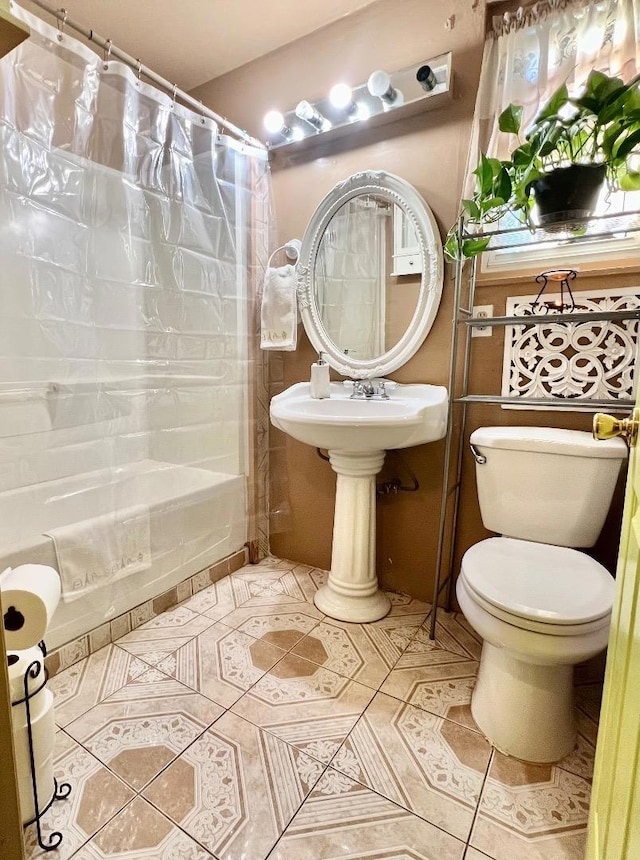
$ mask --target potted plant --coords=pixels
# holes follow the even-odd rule
[[[499,131],[517,136],[519,143],[507,160],[489,158],[483,154],[475,171],[476,187],[473,197],[462,201],[466,223],[481,228],[499,220],[508,212],[532,228],[531,212],[535,203],[538,208],[538,226],[587,218],[593,211],[602,185],[606,181],[610,189],[640,190],[640,171],[629,159],[640,150],[640,75],[625,85],[620,78],[592,70],[582,92],[571,98],[565,83],[558,88],[530,125],[523,141],[520,135],[523,109],[519,105],[510,104],[499,117]],[[470,237],[460,243],[456,225],[449,232],[445,245],[447,257],[453,260],[477,255],[489,246],[490,236]]]

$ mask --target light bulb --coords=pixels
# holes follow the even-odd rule
[[[431,67],[427,65],[422,65],[417,71],[416,78],[422,89],[428,92],[432,91],[435,87],[437,83],[436,77]]]
[[[329,120],[320,113],[311,103],[306,100],[301,100],[296,107],[295,112],[298,117],[308,123],[317,131],[325,131],[331,128],[331,124]]]
[[[349,108],[352,104],[352,88],[348,85],[344,83],[338,83],[332,87],[329,95],[329,99],[332,105],[336,108],[342,110]]]
[[[382,70],[376,70],[370,76],[367,83],[368,92],[373,96],[381,99],[385,107],[395,104],[402,104],[404,100],[402,93],[391,86],[391,78],[389,74]]]
[[[276,110],[270,110],[265,116],[263,122],[265,129],[271,134],[277,134],[281,132],[285,129],[285,122],[283,114]]]
[[[372,96],[382,98],[386,96],[391,88],[391,78],[384,70],[375,70],[370,76],[367,83],[367,87]]]

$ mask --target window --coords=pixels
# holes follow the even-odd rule
[[[482,256],[480,270],[484,276],[527,270],[549,263],[549,258],[559,256],[563,246],[569,245],[572,264],[584,268],[605,266],[607,262],[638,263],[640,259],[640,206],[640,192],[628,193],[620,191],[609,194],[604,188],[594,214],[596,218],[620,213],[620,219],[604,220],[599,225],[595,219],[590,224],[595,235],[592,240],[586,239],[577,244],[566,230],[555,239],[548,228],[542,241],[541,234],[529,234],[514,216],[503,217],[498,229],[523,228],[500,237],[492,244],[502,246],[485,252]],[[636,225],[636,231],[628,229],[632,223]]]

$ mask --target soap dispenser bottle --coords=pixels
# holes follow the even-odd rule
[[[323,357],[323,353],[319,351],[318,360],[311,365],[310,386],[310,394],[313,399],[324,399],[330,397],[330,387],[329,366]]]

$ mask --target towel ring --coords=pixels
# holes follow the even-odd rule
[[[292,239],[274,250],[268,259],[267,268],[271,266],[273,259],[279,251],[284,251],[289,261],[297,262],[300,253],[301,245],[301,241],[298,239]]]

